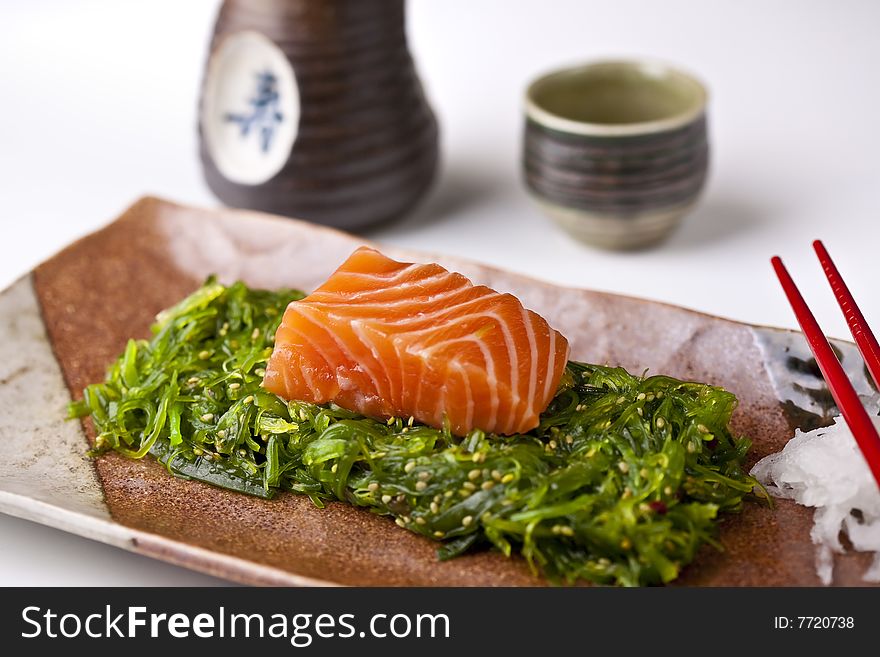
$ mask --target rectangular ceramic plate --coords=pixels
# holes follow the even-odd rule
[[[145,337],[156,313],[191,292],[212,272],[228,283],[240,278],[253,287],[314,289],[363,241],[345,234],[298,221],[247,212],[192,209],[152,198],[142,199],[109,226],[71,245],[0,294],[0,500],[2,511],[200,571],[250,584],[452,585],[542,585],[521,560],[487,550],[438,563],[434,543],[397,527],[392,521],[338,502],[320,510],[306,497],[285,493],[267,501],[175,478],[149,457],[136,462],[111,453],[93,462],[84,456],[88,437],[82,424],[64,421],[66,403],[90,383],[100,380],[129,337]],[[454,258],[385,249],[390,256],[419,261],[436,261],[479,282],[514,294],[569,338],[574,359],[710,382],[733,391],[741,400],[732,427],[755,441],[749,463],[781,448],[792,434],[793,424],[824,425],[835,410],[800,333],[750,326],[659,303],[584,290],[563,288]],[[719,532],[724,552],[705,547],[676,583],[690,585],[815,585],[814,550],[809,537],[812,511],[780,500],[771,508],[748,503],[743,513],[726,517]],[[837,559],[835,584],[858,585],[870,559],[864,554],[847,554]],[[838,343],[845,366],[864,394],[870,390],[858,355],[850,343]]]

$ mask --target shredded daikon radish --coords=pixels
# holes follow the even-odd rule
[[[811,538],[817,546],[816,563],[817,573],[824,584],[831,584],[833,577],[833,554],[845,551],[838,537],[843,530],[855,550],[874,553],[873,563],[863,575],[865,581],[880,582],[880,491],[847,425],[839,415],[832,426],[807,432],[798,430],[782,451],[764,458],[753,467],[751,474],[767,487],[768,492],[775,497],[791,499],[802,505],[816,508]],[[874,417],[874,423],[880,430],[880,418]]]

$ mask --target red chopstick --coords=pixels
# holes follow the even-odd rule
[[[851,430],[860,449],[879,487],[880,485],[880,437],[871,419],[816,320],[779,257],[774,255],[771,262],[832,395],[840,411]]]
[[[876,385],[880,390],[880,346],[834,263],[823,244],[820,240],[814,240],[813,245],[830,285],[870,374]]]

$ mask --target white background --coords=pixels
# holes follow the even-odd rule
[[[823,237],[868,317],[880,325],[877,254],[880,214],[880,37],[880,3],[870,1],[694,0],[571,0],[410,0],[409,31],[418,66],[442,128],[443,170],[428,201],[408,219],[370,233],[368,237],[389,243],[466,256],[552,281],[662,300],[745,321],[794,327],[794,320],[768,265],[770,255],[781,253],[828,333],[842,337],[848,334],[810,249],[811,239]],[[193,204],[217,205],[203,182],[196,154],[196,98],[217,1],[213,0],[1,0],[0,5],[0,288],[74,239],[106,223],[139,196],[150,193]],[[572,241],[532,208],[520,183],[521,96],[527,81],[547,69],[592,58],[641,55],[670,60],[696,73],[710,86],[711,179],[701,205],[670,240],[654,250],[625,254],[597,251]],[[15,519],[0,515],[0,584],[206,584],[216,580]]]

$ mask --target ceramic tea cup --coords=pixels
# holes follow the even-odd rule
[[[668,235],[697,201],[706,179],[708,160],[706,117],[707,91],[694,77],[665,64],[648,61],[602,61],[559,70],[542,76],[528,86],[525,101],[526,119],[523,162],[526,187],[539,206],[567,231],[580,240],[601,247],[617,249],[640,248],[659,241]]]

